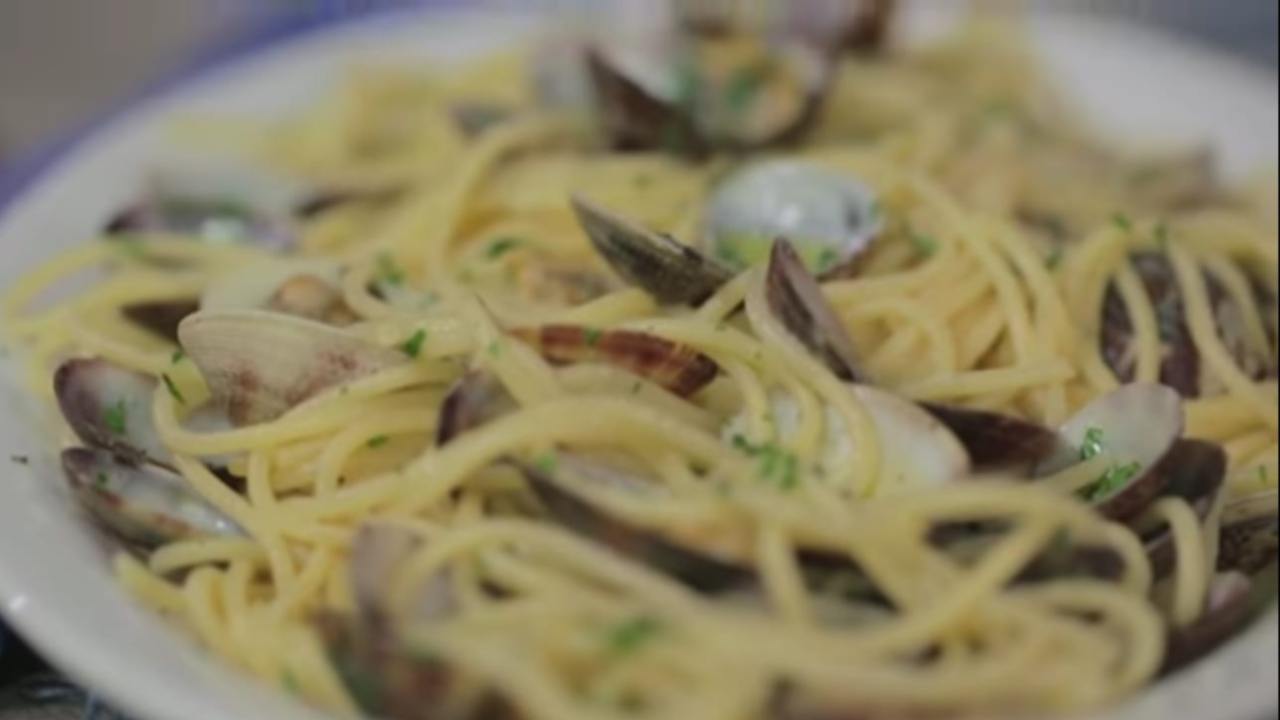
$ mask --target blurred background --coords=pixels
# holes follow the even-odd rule
[[[248,44],[304,26],[321,23],[387,6],[413,4],[467,4],[465,0],[271,0],[0,0],[0,173],[5,164],[84,124],[88,119],[182,68],[240,45]],[[1081,5],[1094,12],[1133,18],[1187,35],[1275,71],[1277,60],[1277,0],[1041,0],[1048,5]],[[548,0],[507,0],[518,7]],[[920,2],[958,2],[954,0],[916,0]]]

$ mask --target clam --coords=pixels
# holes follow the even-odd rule
[[[1233,636],[1266,608],[1273,604],[1276,588],[1276,568],[1272,565],[1262,576],[1252,579],[1238,571],[1218,572],[1211,581],[1205,611],[1201,618],[1187,627],[1171,632],[1168,640],[1165,659],[1161,672],[1167,674],[1180,669],[1211,652]]]
[[[1158,467],[1167,475],[1167,484],[1163,494],[1184,499],[1190,504],[1202,522],[1207,519],[1222,488],[1226,470],[1227,458],[1221,447],[1209,442],[1181,438],[1171,448]],[[1162,526],[1153,536],[1149,534],[1144,535],[1147,553],[1156,577],[1163,577],[1173,569],[1176,561],[1176,549],[1171,531]]]
[[[1059,430],[1058,446],[1032,469],[1032,477],[1055,473],[1081,461],[1100,455],[1110,459],[1111,465],[1095,483],[1083,491],[1085,496],[1104,516],[1122,521],[1134,518],[1147,508],[1151,501],[1163,492],[1169,481],[1169,467],[1162,462],[1183,431],[1183,411],[1178,393],[1167,386],[1147,383],[1132,383],[1118,388],[1096,399],[1068,420]]]
[[[740,554],[723,547],[712,547],[710,542],[693,543],[692,538],[677,539],[676,533],[634,525],[611,515],[590,500],[589,487],[608,486],[638,493],[659,491],[655,485],[622,469],[597,461],[590,461],[560,452],[553,468],[547,469],[521,464],[520,469],[550,516],[558,522],[575,531],[671,576],[701,592],[715,593],[748,583],[754,575]]]
[[[817,282],[801,263],[799,256],[788,241],[780,240],[771,246],[765,284],[766,298],[770,309],[792,335],[806,347],[842,380],[861,381],[866,377],[860,366],[853,343],[832,307],[828,304]]]
[[[670,237],[640,227],[577,194],[572,199],[572,204],[581,224],[595,248],[625,281],[643,289],[663,304],[700,304],[734,276],[731,271],[692,248]]]
[[[110,219],[103,230],[110,237],[146,234],[180,235],[211,243],[248,243],[276,249],[286,249],[295,243],[295,232],[289,220],[295,191],[281,181],[237,168],[205,167],[174,167],[155,173],[146,194]]]
[[[1242,266],[1241,271],[1249,282],[1252,299],[1263,313],[1265,343],[1250,342],[1242,310],[1234,298],[1212,274],[1206,274],[1205,279],[1216,327],[1225,347],[1245,374],[1257,380],[1275,377],[1280,360],[1273,351],[1276,341],[1275,317],[1276,298],[1267,285]]]
[[[136,463],[147,461],[169,463],[171,456],[154,425],[151,408],[156,379],[122,368],[102,359],[68,359],[55,372],[53,382],[54,390],[61,412],[77,436],[87,444],[107,450],[128,461]]]
[[[125,461],[106,449],[70,448],[63,452],[61,458],[63,469],[76,498],[94,519],[128,544],[150,549],[172,541],[207,535],[234,535],[242,532],[236,523],[193,492],[181,476],[155,464]]]
[[[239,426],[264,422],[276,418],[291,408],[325,390],[407,362],[408,358],[400,352],[382,347],[322,323],[281,314],[254,310],[214,310],[199,312],[185,319],[178,330],[183,347],[202,372],[216,404],[225,410],[231,421]]]
[[[922,407],[946,426],[964,446],[976,471],[1010,468],[1029,467],[1054,449],[1057,442],[1057,432],[1037,423],[994,412],[930,403],[920,403]]]
[[[364,715],[392,720],[522,720],[525,716],[495,690],[479,692],[444,661],[432,655],[429,648],[414,647],[383,626],[365,622],[355,616],[326,612],[316,618],[315,625],[320,639],[335,670]]]
[[[766,258],[776,238],[787,238],[810,272],[844,274],[882,231],[883,223],[875,193],[854,176],[798,160],[776,159],[752,163],[730,175],[716,188],[709,202],[705,232],[711,255],[732,268],[741,270]]]
[[[437,444],[442,446],[466,431],[482,425],[497,417],[515,409],[516,401],[496,377],[489,373],[480,371],[470,371],[453,384],[442,404],[436,439]]]
[[[395,572],[423,543],[414,532],[393,525],[381,523],[366,523],[360,527],[353,540],[350,551],[351,585],[357,610],[367,623],[379,623],[388,620],[387,597]],[[432,576],[416,595],[415,600],[406,617],[400,619],[411,623],[430,622],[450,617],[456,609],[451,578],[447,571]]]
[[[1223,508],[1221,526],[1221,538],[1218,565],[1219,570],[1238,570],[1249,575],[1275,563],[1280,542],[1277,514],[1277,491],[1273,489],[1229,501]]]
[[[347,307],[340,288],[341,265],[333,260],[289,258],[256,263],[248,268],[240,268],[218,278],[207,287],[200,300],[200,310],[266,310],[336,325],[350,325],[356,318]]]
[[[160,337],[173,342],[177,343],[177,327],[184,318],[199,309],[199,303],[192,299],[175,299],[134,303],[124,306],[121,311],[129,320]]]
[[[509,331],[512,335],[527,343],[548,361],[559,364],[586,362],[606,363],[648,379],[680,397],[691,396],[716,377],[719,368],[710,358],[689,346],[642,332],[627,330],[599,330],[575,325],[546,325],[535,328],[519,328]]]
[[[617,149],[661,149],[698,159],[717,149],[742,151],[789,143],[801,137],[815,122],[831,76],[831,60],[808,43],[790,40],[766,43],[738,38],[725,43],[718,40],[687,38],[688,42],[632,44],[616,43],[607,48],[599,47],[589,53],[587,64],[603,129]]]
[[[1159,380],[1188,398],[1199,395],[1200,358],[1186,323],[1181,293],[1171,265],[1163,252],[1140,252],[1132,255],[1130,259],[1156,312],[1159,333],[1164,352],[1159,375]],[[1101,342],[1103,358],[1122,381],[1132,381],[1136,359],[1133,348],[1133,326],[1118,290],[1113,283],[1106,290],[1102,315]]]

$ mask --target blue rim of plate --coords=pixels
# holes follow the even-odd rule
[[[165,74],[77,124],[72,129],[0,163],[0,218],[59,161],[71,154],[99,130],[140,105],[161,97],[219,68],[283,43],[340,25],[395,11],[431,8],[454,8],[472,4],[466,0],[314,0],[309,8],[266,15],[265,21],[199,50]]]

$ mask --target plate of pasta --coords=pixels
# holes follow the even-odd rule
[[[941,12],[937,3],[589,3],[576,12],[471,8],[394,11],[314,33],[225,64],[95,130],[0,214],[7,401],[0,422],[11,466],[0,488],[0,598],[6,618],[55,662],[142,719],[779,720],[1204,717],[1255,720],[1276,712],[1277,396],[1276,93],[1275,78],[1150,31],[1037,8],[1013,15]]]

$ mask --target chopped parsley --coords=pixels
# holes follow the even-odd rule
[[[497,259],[514,249],[523,243],[521,239],[513,237],[501,237],[490,242],[485,252],[487,258],[491,260]]]
[[[371,449],[375,449],[386,445],[390,439],[389,435],[381,434],[370,438],[366,441],[366,446]]]
[[[539,455],[534,459],[533,464],[538,471],[544,474],[550,474],[554,472],[558,463],[558,457],[554,451],[549,451]]]
[[[127,408],[124,400],[121,399],[106,409],[103,414],[103,422],[110,431],[118,435],[124,435],[127,429]]]
[[[828,248],[823,248],[820,252],[817,258],[817,268],[818,272],[824,272],[830,269],[835,265],[839,258],[838,254],[834,249]]]
[[[1083,443],[1080,450],[1080,460],[1088,460],[1100,454],[1105,449],[1104,440],[1104,435],[1102,429],[1097,427],[1091,427],[1086,430]]]
[[[937,240],[930,235],[911,231],[909,234],[909,239],[918,251],[925,256],[931,256],[937,249]]]
[[[500,356],[501,352],[501,343],[497,340],[490,342],[487,348],[487,352],[491,357],[496,358]]]
[[[168,391],[173,398],[181,404],[185,404],[186,402],[184,397],[168,374],[164,373],[161,378]]]
[[[1056,269],[1061,263],[1064,256],[1064,247],[1060,244],[1055,244],[1046,259],[1046,266],[1051,270]]]
[[[1098,481],[1084,490],[1084,497],[1091,501],[1106,498],[1121,488],[1138,473],[1142,466],[1137,461],[1126,464],[1116,464],[1109,468]]]
[[[124,255],[136,259],[140,259],[145,257],[145,248],[141,240],[136,237],[130,236],[121,236],[116,239],[117,246]]]
[[[584,340],[588,347],[593,347],[598,344],[603,334],[601,330],[594,328],[586,328],[584,331]]]
[[[730,111],[734,113],[741,113],[746,111],[752,104],[772,71],[771,65],[766,62],[749,64],[739,69],[731,76],[726,84],[724,92],[724,99]]]
[[[405,279],[404,273],[395,260],[389,253],[383,252],[378,255],[376,261],[376,280],[381,283],[392,286],[398,286],[403,284]]]
[[[1154,239],[1157,244],[1162,250],[1168,248],[1170,237],[1168,225],[1162,221],[1155,226],[1154,233]]]
[[[791,491],[798,486],[798,476],[797,472],[798,462],[795,455],[772,443],[757,445],[752,444],[743,435],[735,434],[732,439],[732,443],[735,448],[759,460],[757,472],[762,479],[775,484],[782,491]]]
[[[631,390],[631,394],[638,394],[642,390],[643,386],[643,381],[638,380],[633,383]]]
[[[641,616],[625,621],[609,628],[606,638],[606,644],[610,652],[618,656],[626,656],[636,653],[655,638],[661,632],[661,625],[655,618],[647,616]]]
[[[171,364],[177,364],[184,360],[186,356],[183,350],[180,348],[175,350],[171,357]]]
[[[1127,215],[1117,212],[1112,215],[1112,224],[1114,225],[1120,230],[1127,233],[1132,232],[1133,226],[1131,219]]]
[[[400,350],[413,359],[418,357],[426,340],[427,336],[426,330],[422,329],[418,329],[412,336],[400,345]]]
[[[108,475],[104,472],[100,471],[96,473],[95,479],[98,486],[104,487],[108,484],[109,480]]]
[[[301,695],[301,687],[295,675],[287,669],[282,672],[281,681],[282,687],[289,693],[295,695]]]

